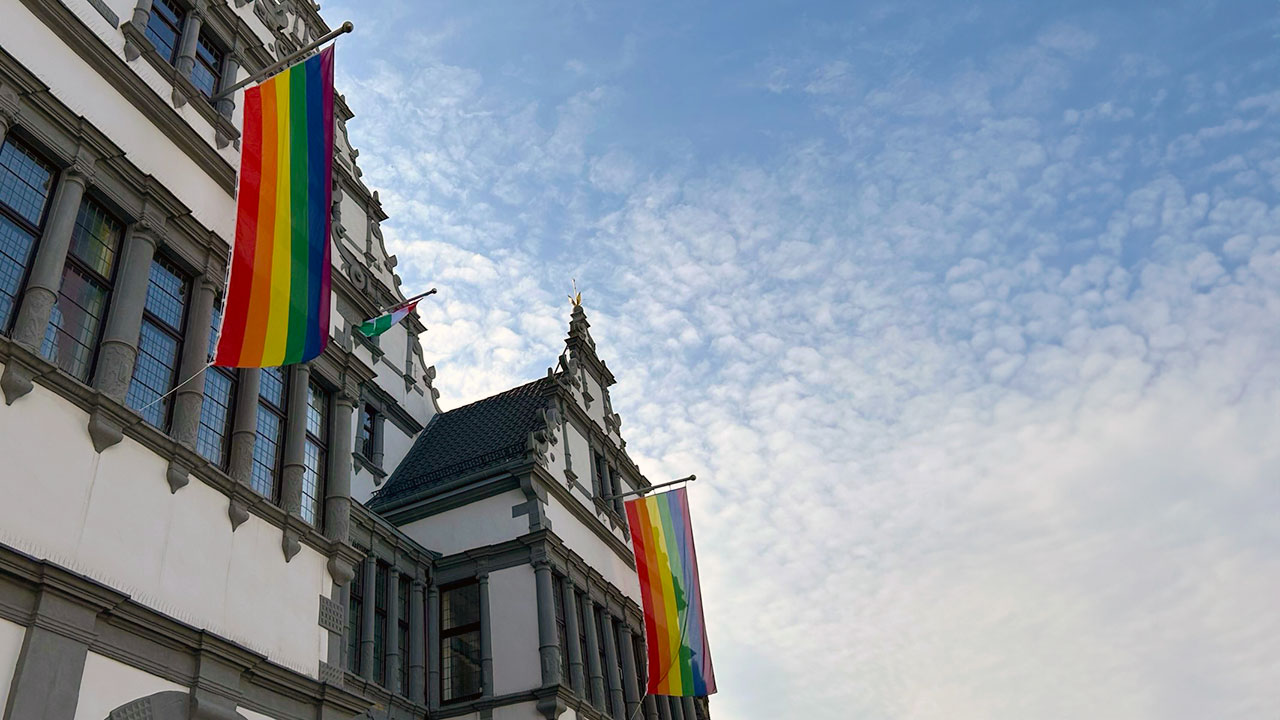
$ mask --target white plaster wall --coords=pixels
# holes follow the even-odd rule
[[[493,708],[493,720],[540,720],[544,717],[537,710],[535,702],[528,702]],[[558,720],[567,720],[573,717],[570,710],[560,716]]]
[[[11,685],[12,679],[25,635],[25,627],[0,619],[0,709],[5,706]]]
[[[128,437],[99,456],[94,452],[86,429],[87,414],[39,385],[12,406],[0,405],[0,455],[7,460],[0,474],[0,497],[21,498],[22,502],[0,503],[0,541],[129,593],[137,601],[197,627],[209,629],[267,655],[271,660],[314,677],[327,648],[327,635],[316,623],[318,596],[329,587],[325,557],[305,546],[289,564],[283,560],[280,530],[253,515],[233,533],[227,517],[227,497],[196,479],[174,495],[169,492],[164,461]]]
[[[111,711],[124,704],[155,693],[167,691],[189,692],[187,688],[90,651],[87,656],[74,720],[103,720]]]
[[[567,547],[580,555],[592,567],[601,573],[606,579],[636,602],[640,603],[639,581],[635,571],[591,530],[575,518],[556,497],[548,496],[547,515],[552,524],[552,529],[563,541]]]
[[[20,3],[7,3],[0,29],[0,45],[49,86],[53,95],[77,113],[85,116],[117,144],[139,168],[155,177],[190,207],[195,218],[226,240],[232,237],[235,206],[234,199],[62,41]],[[86,6],[72,7],[118,55],[123,55],[123,35],[109,26],[94,9]],[[167,102],[171,87],[140,57],[129,65]],[[188,105],[177,112],[213,146],[213,129]],[[234,167],[238,167],[238,152],[230,146],[222,153]]]
[[[530,565],[522,565],[489,573],[489,596],[491,639],[494,662],[494,694],[499,696],[536,688],[541,685],[535,573]]]
[[[366,503],[379,486],[375,485],[376,477],[362,466],[357,465],[353,471],[351,482],[351,496],[353,500],[362,504]],[[382,482],[386,482],[386,478],[382,478]]]
[[[528,532],[528,520],[526,516],[511,517],[511,508],[516,504],[526,502],[522,491],[513,490],[403,525],[399,529],[423,546],[446,555],[469,549],[498,543],[513,539]]]
[[[384,450],[383,467],[389,474],[398,466],[408,452],[415,438],[403,432],[388,419],[384,424]]]

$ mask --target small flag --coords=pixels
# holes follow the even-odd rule
[[[329,48],[246,91],[235,237],[224,314],[213,364],[224,367],[270,367],[305,362],[320,355],[328,341],[330,324],[330,219],[334,130],[333,47]]]
[[[647,694],[700,697],[715,693],[716,689],[704,620],[698,573],[686,491],[678,490],[629,501],[625,505],[636,560],[643,605],[648,661]]]
[[[416,299],[394,308],[388,313],[361,323],[356,329],[363,335],[367,337],[374,337],[381,334],[399,323],[410,313],[414,311],[420,300]]]

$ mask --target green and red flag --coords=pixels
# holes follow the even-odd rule
[[[235,238],[221,330],[213,364],[224,367],[269,367],[305,362],[320,355],[328,341],[330,322],[330,237],[334,127],[334,51],[332,46],[246,91]]]
[[[356,327],[356,330],[366,337],[374,337],[383,333],[399,323],[408,315],[415,310],[417,305],[421,298],[417,298],[394,307],[386,314],[365,321]]]
[[[682,489],[628,501],[625,506],[635,556],[641,591],[648,658],[647,693],[655,695],[684,696],[704,696],[717,692],[705,626],[696,557],[686,491]]]

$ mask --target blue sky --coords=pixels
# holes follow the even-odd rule
[[[1280,3],[807,3],[347,2],[325,4],[328,21],[354,20],[357,34],[339,41],[338,84],[358,116],[348,126],[367,180],[392,216],[383,227],[408,291],[441,288],[420,310],[446,408],[545,374],[563,345],[570,278],[577,278],[601,352],[620,380],[613,393],[630,451],[654,482],[697,472],[691,491],[719,689],[712,708],[719,719],[1257,718],[1274,716],[1280,677],[1280,150]]]

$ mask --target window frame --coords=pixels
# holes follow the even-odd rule
[[[48,187],[37,222],[33,224],[15,208],[0,200],[0,214],[32,238],[27,258],[21,262],[22,270],[14,294],[9,316],[0,323],[0,333],[10,338],[17,318],[22,296],[29,280],[32,265],[60,183],[65,169],[50,160],[50,154],[44,152],[21,133],[19,128],[10,128],[4,137],[0,139],[0,150],[11,143],[20,152],[49,170]],[[25,182],[24,178],[13,173],[17,177]]]
[[[557,640],[560,648],[561,662],[561,684],[567,687],[572,687],[568,649],[567,620],[567,610],[564,603],[565,577],[555,572],[553,576],[554,612],[557,629]]]
[[[102,316],[98,318],[88,349],[89,354],[83,378],[63,365],[61,359],[46,359],[83,383],[88,383],[96,371],[102,339],[115,290],[115,285],[129,225],[116,214],[109,205],[86,191],[77,210],[63,270],[55,300],[55,307],[64,299],[63,290],[68,270],[77,273],[103,292]],[[109,268],[109,275],[104,275],[75,253],[71,248],[74,243],[76,234],[82,230],[81,217],[86,208],[95,208],[118,226],[118,237]],[[52,317],[46,328],[46,339],[52,334],[55,345],[60,335],[71,337],[71,341],[79,345],[79,341],[66,332],[63,326],[53,324]],[[42,357],[44,344],[42,339]]]
[[[309,523],[318,530],[322,529],[328,475],[327,471],[330,451],[330,423],[333,417],[333,393],[313,376],[309,380],[307,388],[308,395],[303,418],[303,457],[304,475],[301,490],[300,504],[304,509],[308,503],[308,496],[306,488],[306,473],[313,471],[308,465],[308,450],[314,446],[318,455],[315,468],[316,480],[315,496],[310,499],[314,521]],[[313,407],[312,403],[313,393],[319,393],[323,398],[323,405],[319,411],[318,435],[312,432],[310,420]],[[306,515],[304,511],[302,515],[306,521]]]
[[[476,691],[471,693],[448,698],[445,673],[446,641],[451,638],[472,633],[476,633],[478,646],[483,647],[483,619],[480,608],[482,604],[479,594],[481,590],[478,578],[470,578],[442,586],[439,591],[440,599],[440,627],[438,639],[439,643],[440,670],[439,677],[439,697],[442,705],[466,702],[482,697],[485,690],[485,678],[483,672],[483,657],[479,664],[479,680]],[[445,594],[469,586],[475,586],[477,595],[477,613],[475,622],[461,624],[453,627],[445,628]]]
[[[219,450],[219,460],[215,465],[224,471],[230,467],[230,443],[234,428],[234,418],[241,377],[237,369],[210,365],[206,369],[206,373],[214,373],[228,380],[230,384],[230,393],[224,426],[219,433],[221,440]],[[211,361],[215,351],[218,333],[221,325],[222,305],[223,299],[216,296],[210,318],[210,336],[207,356]],[[209,375],[206,374],[205,383],[202,389],[202,399],[201,412],[197,429],[197,452],[208,461],[213,462],[200,451],[200,432],[202,428],[213,428],[205,422],[205,415],[210,398],[208,391]]]
[[[178,382],[185,342],[185,330],[191,309],[192,277],[182,266],[167,254],[157,251],[148,270],[148,288],[144,295],[142,318],[139,326],[138,357],[142,354],[141,334],[144,326],[149,324],[175,341],[174,362],[168,386],[161,394],[161,398],[157,401],[164,406],[164,414],[161,425],[152,426],[167,434],[171,429],[174,406],[172,391]],[[151,273],[156,265],[160,265],[182,279],[185,295],[181,316],[178,320],[179,327],[174,328],[152,311],[145,300],[150,293]],[[130,386],[135,382],[138,365],[137,355],[135,357],[133,375],[131,375]],[[148,422],[144,415],[143,422]]]
[[[389,630],[388,619],[390,603],[390,580],[394,576],[389,565],[381,560],[377,560],[375,566],[374,611],[374,666],[373,681],[384,688],[388,687],[387,678],[388,662],[387,645],[386,641]]]
[[[217,36],[203,26],[197,38],[194,62],[189,79],[205,99],[211,101],[214,96],[218,94],[224,82],[223,74],[225,69],[227,53]],[[211,90],[206,94],[203,88],[196,82],[195,74],[201,67],[212,77],[213,83]],[[216,61],[216,68],[205,62],[201,54],[201,44],[207,47],[214,56]]]
[[[279,504],[282,487],[281,479],[283,466],[284,447],[287,435],[287,431],[290,376],[291,370],[280,368],[282,377],[281,406],[277,406],[261,394],[261,379],[257,399],[259,416],[265,410],[275,416],[279,421],[278,438],[276,442],[275,455],[271,469],[272,485],[270,496],[260,495],[274,504]],[[255,421],[255,456],[250,460],[257,465],[256,450],[261,434]],[[257,492],[253,487],[251,466],[250,486]],[[263,368],[260,373],[270,369]]]
[[[354,674],[361,674],[361,648],[363,640],[363,610],[366,599],[363,567],[358,567],[351,582],[348,593],[347,643],[346,648],[348,655],[345,669]]]
[[[578,617],[580,653],[584,664],[584,669],[589,666],[590,648],[587,635],[587,611],[586,596],[584,591],[575,590],[576,609]],[[594,686],[588,673],[584,672],[583,697],[590,703],[595,704],[595,697]]]
[[[168,64],[174,66],[180,53],[183,34],[190,10],[180,3],[169,0],[153,0],[147,21],[141,31],[157,54]],[[154,17],[175,33],[175,40],[167,58],[149,32]],[[161,12],[157,10],[157,5],[163,5],[173,10],[176,23],[171,21]]]
[[[603,701],[606,714],[612,717],[613,711],[613,700],[608,681],[608,666],[604,632],[605,631],[604,608],[601,604],[594,607],[594,619],[597,637],[597,657],[605,685]]]
[[[411,641],[411,624],[409,615],[412,604],[412,592],[410,575],[400,574],[397,586],[397,606],[398,610],[397,625],[397,633],[399,657],[400,662],[398,670],[399,682],[399,694],[409,696],[410,672],[410,664],[408,660],[409,645]]]
[[[366,402],[361,405],[360,423],[357,429],[357,435],[356,439],[358,443],[357,452],[371,463],[377,446],[377,419],[379,412],[372,403]],[[368,434],[365,436],[366,428]]]

